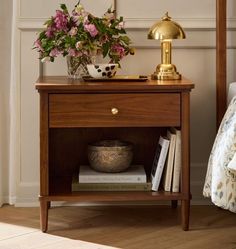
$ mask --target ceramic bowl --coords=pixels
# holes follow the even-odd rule
[[[97,171],[113,173],[125,171],[130,166],[133,156],[133,147],[132,143],[124,141],[116,140],[105,140],[90,144],[88,146],[88,158],[90,166]]]
[[[118,64],[88,64],[87,67],[89,73],[91,77],[96,78],[110,78],[114,76],[115,75],[118,68]]]

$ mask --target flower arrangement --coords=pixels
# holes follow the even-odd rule
[[[58,55],[68,56],[79,58],[80,62],[86,61],[87,63],[91,61],[91,57],[98,54],[102,54],[104,58],[109,58],[110,63],[119,63],[123,57],[129,54],[134,54],[134,49],[130,47],[131,42],[125,31],[123,17],[115,18],[115,10],[108,9],[101,18],[95,16],[85,10],[79,1],[70,15],[65,4],[61,4],[61,9],[56,11],[56,15],[51,17],[48,21],[45,22],[46,27],[39,35],[37,39],[34,43],[34,47],[40,54],[40,58],[42,62],[47,61],[53,62]]]

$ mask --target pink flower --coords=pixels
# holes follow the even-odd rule
[[[88,31],[92,37],[95,37],[98,33],[98,31],[95,25],[93,24],[85,24],[84,27],[85,31]]]
[[[52,57],[55,57],[60,54],[60,52],[57,48],[53,48],[55,49],[52,49],[49,55]]]
[[[70,31],[69,30],[69,35],[74,36],[77,34],[78,30],[78,28],[76,27],[72,27]]]
[[[75,7],[75,8],[72,12],[72,20],[77,24],[75,25],[79,25],[82,21],[82,23],[87,24],[88,22],[88,17],[89,13],[85,11],[82,5],[80,4]]]
[[[38,50],[39,52],[43,52],[43,50],[41,42],[38,38],[34,43],[34,45]]]
[[[120,44],[116,44],[112,46],[112,51],[113,53],[118,55],[121,60],[125,55],[125,51],[124,46],[123,48]]]
[[[77,55],[77,51],[75,49],[69,48],[68,53],[69,56],[75,57]]]
[[[48,38],[49,38],[53,37],[55,29],[55,28],[51,26],[49,27],[48,27],[45,33]]]
[[[109,40],[107,35],[105,35],[107,34],[103,35],[100,39],[101,44],[103,44],[107,42]]]
[[[55,25],[58,30],[68,31],[67,30],[67,22],[68,24],[67,16],[64,12],[60,10],[56,10],[56,16],[54,18]]]

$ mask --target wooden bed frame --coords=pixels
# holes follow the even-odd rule
[[[226,76],[227,66],[226,68],[227,44],[226,40],[227,34],[227,20],[226,16],[227,16],[226,10],[227,4],[227,0],[216,0],[216,109],[217,127],[219,127],[221,121],[226,110],[227,102],[227,98],[226,87],[227,85]]]

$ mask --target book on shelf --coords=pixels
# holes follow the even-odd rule
[[[72,184],[72,191],[150,191],[151,189],[151,182],[141,183],[80,183],[76,180],[78,179],[73,179]]]
[[[173,127],[172,129],[171,127],[171,132],[175,134],[176,134],[176,140],[174,162],[173,177],[172,188],[172,192],[179,192],[180,188],[180,184],[181,168],[182,161],[181,152],[181,131]]]
[[[171,191],[171,187],[173,171],[174,163],[175,148],[176,144],[176,134],[172,133],[169,129],[167,132],[167,138],[168,138],[170,142],[169,145],[169,149],[168,154],[164,171],[163,178],[163,187],[165,191]]]
[[[79,179],[79,183],[145,183],[147,182],[147,178],[145,170],[143,166],[144,165],[131,165],[126,171],[118,173],[109,173],[99,172],[94,170],[90,167],[87,165],[82,165],[80,166]]]
[[[158,191],[162,174],[166,159],[169,146],[169,141],[168,139],[161,136],[160,136],[156,150],[154,158],[152,167],[151,174],[152,190],[154,191]]]

